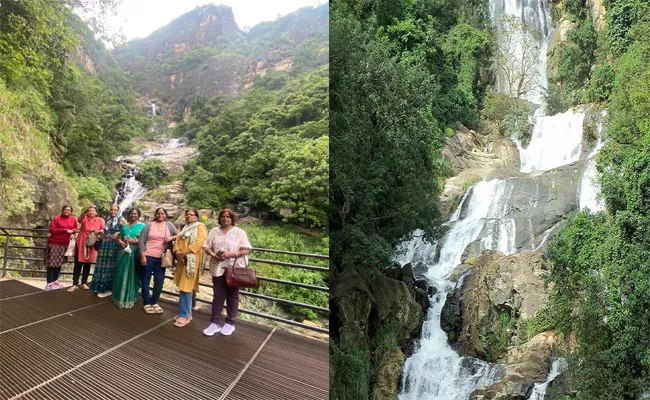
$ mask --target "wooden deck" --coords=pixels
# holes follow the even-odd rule
[[[201,332],[209,323],[209,315],[200,311],[194,311],[192,323],[183,328],[173,327],[173,321],[177,308],[173,303],[160,303],[165,312],[159,315],[144,314],[141,302],[128,310],[117,309],[108,298],[101,299],[86,291],[67,292],[63,289],[47,292],[15,280],[0,281],[0,399],[230,399],[328,399],[328,343],[239,320],[234,335],[227,337],[217,334],[213,337],[204,337]]]

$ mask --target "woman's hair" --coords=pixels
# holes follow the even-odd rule
[[[118,209],[118,213],[119,211],[119,205],[115,204],[113,204],[109,207],[109,211],[114,207]]]
[[[130,217],[130,214],[134,211],[136,211],[139,219],[141,216],[141,211],[137,208],[133,208],[129,210],[128,214]]]
[[[217,219],[217,222],[220,223],[220,221],[223,215],[227,213],[231,219],[231,222],[232,226],[235,226],[236,220],[236,214],[231,210],[232,209],[226,208],[221,211],[220,212]]]
[[[61,209],[61,215],[65,209],[68,208],[69,208],[72,213],[73,209],[72,206],[68,205],[63,205]]]
[[[159,210],[162,210],[164,213],[167,219],[168,218],[169,218],[168,212],[163,208],[161,207],[159,207],[155,209],[154,214],[154,218],[155,220],[155,215],[157,214]]]
[[[189,209],[185,210],[185,214],[186,214],[190,211],[192,211],[197,217],[197,219],[199,215],[198,210],[194,209]]]

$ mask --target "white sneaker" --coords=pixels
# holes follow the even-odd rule
[[[106,291],[108,292],[99,293],[98,292],[97,297],[102,298],[107,297],[112,295],[112,291]]]
[[[235,330],[235,326],[232,325],[227,323],[228,324],[225,324],[221,330],[221,334],[227,336],[231,335],[234,331]]]
[[[207,328],[203,330],[203,334],[207,336],[212,336],[216,333],[220,332],[222,330],[221,329],[220,325],[213,323],[211,323]]]

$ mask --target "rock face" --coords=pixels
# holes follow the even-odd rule
[[[371,398],[373,400],[392,400],[397,399],[399,379],[401,375],[403,365],[406,359],[400,348],[394,348],[392,352],[379,364],[376,376],[376,383],[374,386]]]
[[[508,257],[498,252],[486,250],[476,261],[473,269],[463,282],[462,288],[450,293],[441,313],[448,318],[440,320],[442,327],[448,334],[450,339],[457,338],[457,347],[461,354],[493,361],[505,361],[507,346],[513,340],[514,332],[510,331],[514,325],[512,321],[517,318],[530,318],[548,302],[548,292],[542,278],[544,271],[543,254],[526,250]]]
[[[565,18],[561,18],[554,30],[548,45],[547,51],[547,55],[549,59],[555,55],[555,51],[558,45],[563,42],[567,41],[567,35],[568,31],[572,29],[576,24],[573,22]],[[557,70],[556,63],[551,62],[547,62],[547,76],[549,80],[556,76]]]
[[[593,24],[596,31],[602,31],[605,27],[605,19],[606,11],[603,0],[586,0],[586,6],[589,10],[590,16],[591,14]]]
[[[72,205],[72,197],[70,193],[70,189],[65,181],[57,181],[53,179],[45,179],[37,180],[30,175],[26,175],[22,178],[29,182],[35,187],[35,191],[31,194],[31,199],[34,203],[35,209],[32,213],[24,216],[24,220],[12,222],[12,225],[44,227],[48,227],[50,222],[53,217],[60,214],[61,208],[65,205]]]
[[[351,270],[344,271],[338,278],[339,284],[332,292],[331,307],[337,318],[330,326],[332,340],[336,340],[340,349],[368,346],[381,329],[391,325],[398,347],[390,349],[381,359],[374,359],[371,399],[396,399],[400,377],[405,358],[412,354],[413,347],[422,327],[424,311],[421,304],[428,306],[428,294],[430,290],[426,282],[414,280],[412,270],[409,265],[402,268],[394,265],[374,274],[371,278],[364,279],[357,271]]]
[[[264,76],[270,71],[288,71],[294,67],[294,57],[302,42],[318,43],[317,52],[310,60],[317,65],[309,65],[309,69],[328,64],[328,7],[324,5],[311,9],[302,9],[283,17],[277,21],[262,23],[245,32],[238,27],[230,7],[224,6],[206,5],[192,10],[145,38],[134,40],[113,51],[122,71],[137,78],[138,84],[137,90],[144,97],[158,100],[157,105],[164,110],[166,115],[172,115],[177,112],[189,113],[189,106],[197,95],[208,97],[223,95],[234,97],[255,85],[257,79]]]
[[[498,135],[481,135],[460,125],[454,136],[450,138],[445,138],[445,143],[443,149],[443,155],[451,165],[455,175],[446,180],[444,190],[440,197],[440,209],[444,216],[450,214],[457,205],[469,186],[479,181],[492,172],[498,169],[508,169],[517,170],[519,166],[519,154],[515,144],[508,138]]]
[[[509,400],[527,400],[530,396],[535,382],[544,382],[547,378],[551,364],[550,359],[557,342],[556,336],[551,332],[544,332],[535,336],[528,342],[512,351],[508,358],[509,363],[506,367],[504,377],[499,381],[483,389],[477,389],[470,396],[470,400],[486,400],[490,399]]]

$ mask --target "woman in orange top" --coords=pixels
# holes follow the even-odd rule
[[[91,263],[95,262],[97,256],[97,252],[93,246],[85,246],[86,239],[92,232],[100,239],[105,227],[104,219],[97,216],[97,210],[96,206],[92,205],[83,212],[78,219],[81,227],[76,240],[75,263],[73,273],[73,285],[67,291],[72,292],[78,288],[79,280],[83,268],[83,273],[81,283],[81,288],[85,290],[89,290],[87,283],[88,276],[89,276]]]

